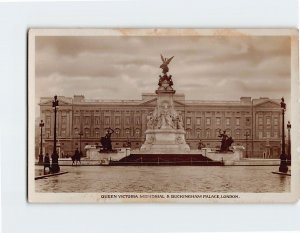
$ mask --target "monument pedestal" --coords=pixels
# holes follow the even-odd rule
[[[151,130],[151,129],[145,132],[146,136],[146,140],[144,144],[142,145],[141,150],[141,151],[145,151],[148,153],[153,154],[158,153],[156,154],[171,153],[177,154],[184,153],[190,151],[190,147],[186,144],[185,139],[185,131],[182,129],[155,129]]]
[[[186,133],[183,127],[183,121],[182,117],[174,108],[173,98],[175,91],[172,87],[173,83],[170,76],[166,75],[160,76],[159,87],[156,91],[157,97],[157,105],[153,112],[148,117],[147,130],[145,131],[146,139],[144,143],[141,148],[141,152],[147,154],[181,154],[188,153],[190,149],[185,140],[185,135]]]

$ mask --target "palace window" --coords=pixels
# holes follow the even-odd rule
[[[259,139],[262,139],[263,137],[263,132],[261,131],[259,131],[258,134]]]
[[[201,129],[197,129],[196,132],[196,134],[197,138],[201,138]]]
[[[246,126],[250,126],[250,122],[251,124],[250,119],[248,116],[246,119]]]
[[[278,123],[278,118],[276,118],[278,117],[274,118],[274,125],[276,125],[277,127]]]
[[[110,118],[111,117],[107,116],[105,118],[105,124],[108,125],[110,124]]]
[[[120,124],[120,116],[116,116],[115,119],[115,124],[118,125]]]
[[[218,117],[216,119],[216,125],[220,125],[221,123],[221,119],[222,118]]]
[[[206,129],[206,138],[210,138],[211,136],[211,130],[210,129]]]
[[[77,116],[75,118],[75,124],[79,125],[80,123],[80,118],[81,117]]]
[[[269,138],[271,137],[271,133],[269,132],[270,131],[266,132],[266,137]]]
[[[46,138],[50,138],[50,130],[46,130]]]
[[[230,125],[230,118],[226,118],[226,125]]]
[[[270,117],[267,117],[266,120],[266,124],[269,125],[271,124],[271,120]]]
[[[236,125],[238,125],[239,127],[240,123],[240,118],[236,118]]]
[[[136,117],[136,125],[139,125],[140,123],[140,117]]]
[[[259,125],[263,125],[263,118],[261,117],[258,118],[258,123]]]
[[[115,132],[115,136],[118,138],[120,135],[120,129],[116,129]]]
[[[66,131],[64,130],[61,131],[61,136],[64,137],[66,137]]]
[[[100,118],[101,117],[97,116],[95,118],[95,125],[99,125],[100,123]]]
[[[187,130],[186,133],[186,138],[189,139],[190,137],[190,130]]]
[[[49,116],[47,117],[46,118],[46,127],[50,127],[51,119],[51,117]]]
[[[66,124],[66,117],[64,115],[62,118],[62,124]]]
[[[85,118],[85,124],[89,124],[90,122],[90,118],[91,117],[87,116]]]
[[[130,129],[125,129],[125,133],[128,138],[130,135]]]
[[[95,137],[98,138],[100,137],[100,132],[99,128],[96,128],[95,131]]]
[[[247,133],[249,138],[251,135],[251,130],[250,129],[246,129],[245,132],[245,137]]]
[[[206,118],[206,125],[210,125],[211,123],[211,118]]]
[[[236,133],[236,138],[239,139],[240,139],[240,130],[236,130],[235,135]]]
[[[90,130],[87,128],[85,128],[84,133],[85,137],[90,137]]]
[[[135,135],[136,137],[140,137],[140,129],[136,129],[135,131]]]
[[[125,120],[126,118],[126,124],[129,125],[130,123],[130,117],[128,116],[126,116]]]
[[[191,136],[191,129],[187,129],[186,132],[186,136],[188,140]]]
[[[196,120],[196,124],[199,125],[201,124],[201,117],[197,117]]]
[[[278,132],[276,132],[278,131],[274,132],[274,137],[277,138],[278,138]]]
[[[189,117],[186,118],[187,125],[190,125],[191,123],[191,118]]]
[[[74,135],[78,135],[79,133],[79,129],[78,128],[74,128]]]

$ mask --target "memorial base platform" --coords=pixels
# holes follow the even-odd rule
[[[200,154],[130,154],[129,156],[125,157],[118,161],[111,161],[109,165],[112,166],[223,166],[225,163],[218,161],[214,161]]]

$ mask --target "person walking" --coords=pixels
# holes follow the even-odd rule
[[[44,173],[45,175],[45,170],[48,166],[49,170],[50,171],[51,171],[50,162],[50,158],[48,153],[47,152],[44,158]]]

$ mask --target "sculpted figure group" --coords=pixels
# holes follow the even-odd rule
[[[173,83],[172,79],[172,75],[168,75],[167,72],[169,72],[169,70],[168,66],[171,61],[174,57],[173,55],[171,58],[164,58],[161,54],[162,65],[161,63],[160,67],[162,70],[163,75],[159,75],[160,78],[159,79],[158,86],[159,84],[159,90],[172,90]]]
[[[106,135],[103,137],[101,137],[100,141],[102,145],[104,151],[112,151],[112,147],[111,136],[114,132],[114,130],[113,129],[109,127],[107,130]]]
[[[159,104],[161,105],[157,106],[154,111],[149,114],[147,118],[147,129],[183,129],[183,121],[182,116],[175,111],[171,103],[167,101]],[[168,65],[174,57],[173,55],[171,58],[166,58],[161,55],[162,65],[161,63],[160,67],[162,70],[163,76],[160,75],[159,83],[158,84],[159,86],[158,90],[173,90],[171,86],[173,85],[172,76],[167,74],[169,71]]]
[[[149,114],[148,116],[147,129],[183,129],[183,122],[182,117],[179,113],[178,115],[174,110],[169,109],[157,111],[157,107],[154,112]]]
[[[226,130],[224,130],[222,134],[220,130],[219,132],[219,136],[217,136],[221,138],[221,145],[220,152],[226,152],[230,151],[229,147],[231,146],[234,141],[230,135],[229,137],[226,133]]]

